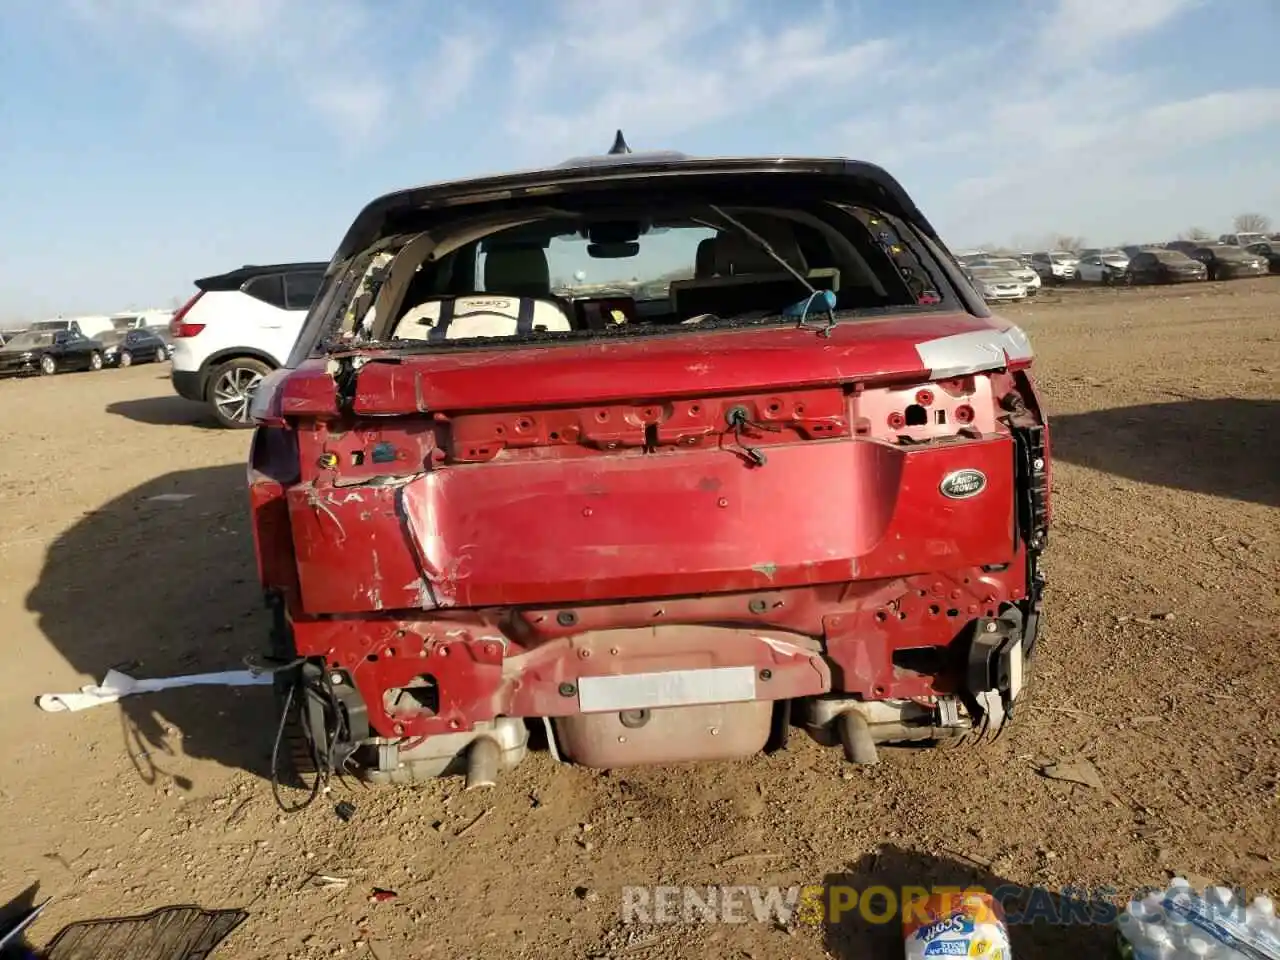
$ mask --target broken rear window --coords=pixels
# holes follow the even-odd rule
[[[595,197],[557,197],[554,209],[511,203],[499,212],[439,214],[419,232],[390,236],[352,263],[342,290],[309,324],[298,347],[312,353],[370,345],[408,350],[471,346],[494,340],[555,340],[680,331],[735,324],[794,322],[830,323],[893,312],[957,309],[957,299],[925,243],[908,225],[873,209],[791,191],[785,200],[742,189],[741,196],[687,199],[651,193],[612,208]]]

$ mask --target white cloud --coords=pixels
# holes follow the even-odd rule
[[[784,28],[770,32],[754,25],[753,11],[739,0],[715,0],[702,4],[665,0],[639,4],[626,0],[566,0],[557,7],[558,16],[543,39],[512,57],[512,71],[521,83],[507,128],[529,147],[546,157],[581,151],[583,143],[602,143],[617,127],[626,130],[633,143],[652,143],[732,117],[749,117],[765,110],[785,110],[790,96],[811,101],[837,99],[862,77],[885,62],[893,46],[882,38],[846,44],[835,41],[835,12],[826,9],[807,17],[796,17]]]
[[[1086,60],[1115,49],[1124,42],[1153,31],[1199,4],[1202,0],[1058,0],[1056,7],[1041,28],[1037,44],[1039,55],[1054,62],[1066,62]]]
[[[269,77],[314,111],[340,135],[358,139],[379,134],[397,99],[425,97],[430,114],[446,112],[467,89],[491,43],[486,37],[427,30],[411,64],[383,61],[388,23],[405,13],[421,12],[415,5],[398,10],[394,0],[379,0],[377,6],[353,0],[65,0],[76,15],[110,38],[136,44],[138,36],[188,44],[216,62],[227,74],[238,78]],[[416,83],[406,82],[405,77],[419,77]],[[421,24],[421,16],[406,22]]]
[[[496,151],[494,166],[515,167],[607,147],[619,127],[637,149],[708,141],[721,130],[734,128],[769,151],[840,153],[882,163],[901,178],[944,232],[973,241],[1051,229],[1100,236],[1163,207],[1153,185],[1174,192],[1169,171],[1190,151],[1280,123],[1280,90],[1265,87],[1206,90],[1176,62],[1136,70],[1131,53],[1205,4],[1204,0],[1043,0],[1034,16],[989,17],[979,4],[964,23],[914,26],[909,33],[886,35],[849,0],[825,0],[789,8],[761,0],[549,0],[533,9],[492,0],[448,13],[413,0],[63,0],[87,22],[127,43],[135,33],[156,36],[202,54],[231,79],[268,82],[327,121],[357,150],[374,137],[419,145],[466,138],[469,152]],[[808,128],[791,120],[821,118]]]
[[[431,58],[418,66],[412,86],[419,116],[438,116],[462,101],[475,82],[481,66],[494,50],[496,42],[492,35],[479,28],[473,31],[448,34],[437,43],[435,52]]]
[[[919,170],[937,182],[940,170],[954,179],[919,200],[938,227],[962,244],[1054,231],[1091,236],[1099,242],[1134,239],[1132,226],[1207,208],[1172,172],[1193,151],[1280,123],[1280,88],[1227,89],[1188,96],[1161,72],[1121,67],[1134,44],[1196,8],[1202,0],[1136,0],[1114,5],[1101,0],[1058,0],[1025,49],[1003,42],[983,56],[946,56],[933,72],[938,82],[920,86],[887,109],[874,106],[852,117],[842,130],[847,150],[861,150],[909,180]],[[1205,193],[1222,197],[1225,183],[1219,179]]]

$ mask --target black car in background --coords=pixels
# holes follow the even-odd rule
[[[1257,255],[1268,261],[1270,273],[1275,274],[1280,274],[1280,240],[1271,240],[1252,244],[1245,248],[1249,253]]]
[[[50,375],[69,370],[100,370],[104,363],[103,345],[99,341],[87,338],[77,330],[31,330],[17,335],[0,347],[0,375],[35,373]]]
[[[1223,280],[1266,275],[1269,271],[1269,264],[1265,258],[1237,246],[1224,244],[1211,244],[1198,247],[1190,256],[1206,266],[1209,280]]]
[[[111,320],[112,326],[116,331],[123,331],[133,329],[145,329],[158,336],[165,344],[169,355],[172,351],[172,344],[169,329],[169,322],[172,317],[172,313],[163,313],[156,310],[141,314],[126,313],[113,316]]]
[[[1199,281],[1205,280],[1208,275],[1207,266],[1178,251],[1166,249],[1141,251],[1130,260],[1125,277],[1127,282],[1133,284],[1154,284]]]
[[[98,338],[102,344],[104,361],[107,366],[129,367],[135,363],[158,362],[165,360],[169,356],[167,344],[157,333],[147,328],[117,329],[103,333]]]

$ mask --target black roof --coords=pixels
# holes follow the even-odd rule
[[[634,183],[682,176],[703,177],[750,175],[827,178],[842,177],[858,180],[875,195],[878,207],[903,218],[940,243],[937,233],[895,178],[875,164],[843,158],[757,157],[696,158],[673,152],[630,152],[624,141],[613,144],[628,151],[573,158],[554,167],[442,182],[394,192],[374,200],[361,211],[345,235],[334,258],[338,263],[369,247],[382,236],[388,222],[407,212],[526,196],[546,197],[582,186],[609,182]]]
[[[219,275],[215,275],[195,280],[195,287],[204,291],[215,290],[233,290],[238,289],[250,280],[258,276],[299,271],[325,271],[330,264],[326,261],[299,262],[255,265],[246,265]]]

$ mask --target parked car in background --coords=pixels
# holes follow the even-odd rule
[[[1268,261],[1263,257],[1250,253],[1242,248],[1234,245],[1221,244],[1200,246],[1190,256],[1206,266],[1209,280],[1223,280],[1265,275],[1270,269]]]
[[[1266,241],[1268,238],[1266,234],[1261,232],[1244,232],[1240,233],[1231,233],[1220,235],[1218,245],[1228,245],[1237,246],[1242,248],[1256,243]]]
[[[1077,266],[1077,280],[1089,283],[1111,284],[1124,281],[1130,259],[1120,250],[1104,250],[1081,258]]]
[[[1208,273],[1205,265],[1176,250],[1143,250],[1130,260],[1126,274],[1126,281],[1133,284],[1158,284],[1197,281],[1206,280]]]
[[[1179,239],[1166,243],[1165,248],[1178,251],[1189,256],[1196,250],[1204,245],[1209,241],[1201,240],[1183,240]]]
[[[37,332],[72,331],[81,332],[77,321],[73,320],[57,319],[53,320],[37,321],[31,324],[27,330]]]
[[[999,301],[1016,301],[1026,299],[1029,295],[1027,285],[1021,282],[1004,270],[989,266],[971,266],[965,268],[965,273],[979,294],[988,302]]]
[[[220,425],[230,428],[252,427],[248,409],[254,393],[265,375],[283,365],[298,336],[308,310],[322,282],[327,263],[307,262],[248,266],[196,281],[197,292],[171,319],[172,357],[171,379],[176,392],[184,398],[208,404]]]
[[[87,315],[76,317],[33,322],[29,329],[44,331],[55,331],[60,330],[77,331],[84,336],[91,338],[112,328],[111,318],[107,315]]]
[[[98,337],[103,346],[104,363],[108,366],[129,367],[135,363],[160,362],[168,358],[168,349],[164,341],[155,332],[145,328],[115,329]]]
[[[1016,258],[991,256],[974,260],[970,263],[969,267],[989,267],[1006,273],[1027,288],[1028,295],[1033,295],[1041,289],[1042,281],[1038,273],[1033,269]]]
[[[159,336],[166,345],[167,351],[171,345],[169,327],[174,311],[168,310],[151,310],[138,312],[130,311],[113,315],[111,319],[113,328],[117,330],[138,329],[146,329]]]
[[[1268,260],[1270,272],[1274,274],[1280,273],[1280,240],[1270,240],[1252,244],[1245,249],[1249,252]]]
[[[1037,252],[1032,255],[1032,267],[1045,283],[1062,283],[1075,278],[1078,260],[1074,254],[1064,251],[1055,252]]]
[[[64,329],[60,330],[31,330],[17,335],[0,348],[0,375],[34,373],[49,375],[71,370],[100,370],[104,362],[103,346],[99,341],[85,337],[76,330]]]

